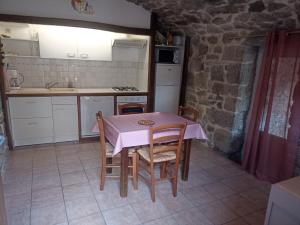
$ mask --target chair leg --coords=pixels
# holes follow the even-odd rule
[[[154,170],[154,166],[152,163],[150,167],[151,183],[151,197],[153,202],[155,202],[155,177]]]
[[[137,168],[138,164],[137,166],[138,160],[138,154],[135,152],[132,157],[132,167],[133,183],[134,189],[137,190],[138,188],[138,179]]]
[[[162,179],[166,178],[167,174],[167,166],[168,162],[164,162],[161,164],[160,171],[160,178]]]
[[[101,172],[100,179],[100,190],[102,191],[104,188],[106,173],[106,162],[107,158],[102,158]]]
[[[179,162],[175,164],[174,167],[174,174],[171,175],[175,177],[172,178],[172,188],[173,196],[176,197],[177,195],[177,188],[178,174]]]

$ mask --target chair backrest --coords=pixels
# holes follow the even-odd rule
[[[183,141],[186,128],[187,124],[186,123],[182,123],[180,124],[173,124],[163,125],[156,127],[150,127],[150,158],[152,163],[153,161],[154,155],[160,153],[174,151],[176,154],[177,159],[179,159],[179,156]]]
[[[100,133],[99,137],[100,139],[101,153],[102,157],[105,157],[106,155],[106,146],[105,131],[104,127],[103,116],[101,111],[98,111],[98,113],[96,113],[96,117],[99,129],[99,133]]]
[[[141,113],[145,113],[146,111],[146,104],[136,103],[125,103],[127,104],[122,104],[118,105],[118,109],[119,115],[134,114]]]
[[[178,115],[190,120],[194,121],[196,122],[199,118],[199,111],[198,111],[191,107],[187,107],[179,106],[178,111]]]

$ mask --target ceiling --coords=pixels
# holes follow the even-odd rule
[[[264,31],[274,27],[289,28],[294,28],[299,27],[300,13],[300,2],[296,0],[282,0],[278,1],[268,0],[127,0],[141,6],[148,10],[155,12],[158,16],[160,25],[165,28],[169,28],[191,34],[207,32],[212,33],[224,32],[238,29],[248,31]]]

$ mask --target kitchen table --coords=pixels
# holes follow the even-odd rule
[[[138,146],[149,144],[149,126],[137,124],[139,120],[151,120],[155,122],[154,126],[159,126],[164,124],[183,123],[187,122],[187,128],[184,136],[185,144],[184,159],[182,169],[182,179],[187,181],[189,167],[191,144],[191,140],[195,138],[198,139],[207,139],[207,138],[200,124],[186,119],[175,114],[169,113],[156,112],[152,113],[145,113],[139,114],[123,115],[104,117],[105,135],[107,139],[114,147],[114,154],[121,153],[121,163],[120,186],[120,193],[121,197],[127,197],[128,181],[128,148]],[[93,128],[93,132],[99,132],[97,124]]]

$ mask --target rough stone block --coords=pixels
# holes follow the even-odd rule
[[[243,57],[243,47],[241,46],[227,46],[224,48],[223,55],[222,59],[224,60],[233,61],[242,61]]]
[[[222,65],[218,65],[216,66],[212,66],[211,69],[211,80],[216,81],[224,81],[224,69]]]
[[[209,120],[211,124],[216,124],[222,127],[226,128],[230,128],[233,126],[234,118],[234,114],[229,112],[224,111],[211,108],[212,109],[208,109],[207,112],[208,122]]]
[[[265,8],[265,6],[263,2],[261,1],[256,1],[252,3],[249,5],[249,12],[262,12]]]
[[[227,80],[228,83],[239,84],[240,82],[240,70],[241,65],[239,64],[228,64],[230,65],[226,65],[225,68],[227,72],[226,76]]]
[[[222,151],[226,153],[231,152],[231,132],[227,130],[223,129],[216,129],[214,133],[214,144],[217,149]]]
[[[225,100],[224,107],[224,109],[229,111],[234,112],[236,111],[238,99],[236,98],[231,97],[227,97]]]

